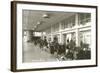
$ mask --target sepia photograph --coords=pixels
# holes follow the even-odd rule
[[[93,67],[97,66],[97,7],[95,6],[93,6],[78,5],[62,4],[46,3],[32,2],[28,2],[12,1],[12,22],[11,26],[12,32],[12,39],[11,58],[11,67],[12,71],[22,71],[37,70],[56,69],[69,68],[88,67]]]
[[[23,30],[22,28],[23,33],[23,37],[22,35],[23,41],[23,62],[37,62],[58,61],[76,60],[92,59],[91,58],[91,13],[87,13],[69,12],[64,12],[46,11],[41,11],[27,10],[23,10],[22,13],[22,18],[23,20],[22,24]]]

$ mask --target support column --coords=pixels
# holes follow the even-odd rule
[[[76,46],[80,46],[80,41],[79,38],[80,40],[79,34],[79,30],[80,29],[76,28],[76,33],[75,31],[76,35]],[[78,14],[76,14],[75,17],[75,24],[77,28],[79,26],[78,21]]]
[[[60,33],[60,37],[59,40],[60,38],[59,43],[61,43],[62,45],[63,41],[63,35],[64,34]]]
[[[59,43],[61,43],[62,45],[63,41],[63,35],[61,31],[62,24],[60,22],[59,24],[59,28],[60,36],[59,40],[60,38]]]
[[[80,30],[76,29],[76,46],[80,46],[80,42],[79,39],[80,39],[79,35],[79,31]]]
[[[53,37],[52,32],[53,28],[52,30],[52,23],[51,25],[50,34],[51,37],[51,41],[53,41]]]

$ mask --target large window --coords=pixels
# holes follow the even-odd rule
[[[61,22],[62,24],[62,29],[69,28],[71,28],[75,26],[75,15],[73,15],[69,17]]]
[[[68,44],[67,40],[68,41],[73,40],[75,43],[76,39],[76,33],[74,32],[69,33],[63,34],[63,43]]]
[[[69,18],[68,19],[68,28],[71,28],[75,26],[75,15],[74,15]]]
[[[81,43],[87,44],[90,49],[89,45],[90,47],[91,43],[91,31],[87,30],[89,31],[81,31],[80,34],[80,39]]]
[[[57,23],[58,24],[54,24],[52,27],[52,31],[54,32],[59,31],[59,24]]]
[[[79,25],[84,25],[91,21],[91,14],[89,13],[79,13]]]

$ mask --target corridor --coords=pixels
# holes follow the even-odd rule
[[[24,49],[23,53],[24,51],[23,56],[23,62],[42,62],[53,61],[57,61],[56,57],[53,55],[51,55],[49,49],[43,50],[45,49],[41,49],[40,50],[39,45],[34,45],[34,43],[32,42],[25,42],[24,40],[24,46],[23,51]]]

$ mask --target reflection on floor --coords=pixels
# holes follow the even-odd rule
[[[35,46],[33,42],[24,42],[23,49],[23,62],[37,62],[41,61],[42,62],[46,62],[51,61],[49,62],[53,61],[57,61],[56,56],[50,54],[50,53],[49,49],[45,50],[39,48],[39,45],[37,45]]]

